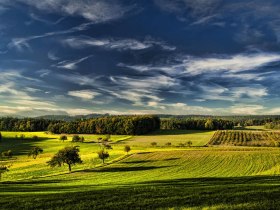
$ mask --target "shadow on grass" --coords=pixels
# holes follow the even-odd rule
[[[137,184],[133,183],[118,186],[112,185],[105,188],[101,188],[94,185],[65,185],[59,186],[60,183],[46,184],[44,187],[40,184],[30,182],[30,184],[18,185],[16,189],[13,184],[9,185],[0,184],[1,195],[0,206],[1,209],[46,209],[50,208],[55,209],[154,209],[161,208],[165,209],[170,208],[196,208],[201,209],[205,207],[219,207],[219,209],[280,209],[280,177],[276,176],[256,176],[252,177],[214,178],[203,178],[177,179],[157,181],[142,182]],[[59,193],[51,193],[56,187]],[[35,192],[24,193],[33,188]],[[14,192],[18,193],[9,193],[5,194],[5,192]],[[38,193],[41,190],[44,194]]]
[[[211,130],[157,130],[155,131],[154,131],[148,134],[142,135],[140,136],[149,136],[166,135],[180,135],[191,134],[195,134],[199,133],[201,134],[209,132],[211,132]]]
[[[123,162],[121,163],[128,164],[132,164],[147,163],[156,162],[159,160],[140,160],[138,161],[129,161]]]
[[[86,172],[124,172],[139,171],[154,170],[152,169],[166,168],[171,166],[140,166],[138,167],[108,167],[93,169],[88,169],[83,171]]]
[[[18,139],[20,138],[10,138],[4,137],[0,143],[0,153],[4,151],[11,150],[12,150],[13,154],[14,155],[18,155],[27,154],[31,147],[35,146],[38,142],[44,141],[52,139],[56,139],[54,138],[40,137],[36,139],[30,138]]]
[[[182,158],[167,158],[169,159],[164,159],[164,161],[169,161],[181,159]]]

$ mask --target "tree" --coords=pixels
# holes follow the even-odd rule
[[[35,146],[37,147],[32,148],[29,153],[28,156],[28,157],[32,156],[35,160],[39,154],[43,153],[43,149],[41,147]]]
[[[69,172],[71,172],[71,166],[77,164],[81,164],[82,162],[82,161],[79,154],[79,146],[68,146],[70,147],[65,147],[65,148],[60,150],[53,156],[51,160],[46,163],[51,167],[55,167],[56,166],[60,167],[65,164],[69,165],[68,166]]]
[[[131,152],[131,147],[129,145],[125,145],[124,150],[126,153],[127,151],[127,155],[130,150]]]
[[[65,135],[61,135],[63,136],[60,136],[59,140],[63,141],[63,143],[66,139],[67,141],[67,136]]]
[[[214,124],[212,119],[208,119],[205,124],[205,129],[209,130],[213,130],[214,128]]]
[[[171,142],[168,142],[164,145],[169,146],[173,145],[172,144]]]
[[[99,158],[102,160],[102,161],[104,165],[105,159],[109,158],[109,153],[105,150],[103,149],[101,150],[97,153]]]
[[[9,171],[8,168],[8,166],[2,165],[0,165],[0,182],[2,178],[2,174],[4,174],[4,173]]]
[[[189,141],[185,143],[188,145],[186,146],[191,147],[192,145],[192,141]]]
[[[72,142],[84,142],[84,137],[81,137],[77,135],[74,135],[72,138]]]
[[[152,141],[151,146],[157,146],[157,142],[153,142]]]

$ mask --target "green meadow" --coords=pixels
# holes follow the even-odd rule
[[[82,143],[72,143],[70,134],[65,142],[59,140],[59,135],[53,135],[42,132],[29,133],[25,132],[2,132],[3,139],[0,144],[0,152],[10,149],[14,154],[12,158],[4,158],[1,162],[10,166],[9,171],[3,174],[0,184],[0,209],[157,209],[280,209],[280,148],[274,147],[223,146],[206,146],[215,132],[211,131],[177,131],[161,130],[148,135],[138,136],[132,136],[112,135],[110,143],[113,149],[109,151],[110,156],[103,165],[96,153],[101,149],[96,139],[106,136],[92,135],[82,135],[86,141]],[[84,163],[73,166],[71,174],[67,171],[67,166],[51,168],[45,163],[58,151],[68,145],[78,145],[80,149],[80,156]],[[28,152],[33,146],[40,146],[45,151],[35,159],[26,156]],[[123,150],[125,145],[130,145],[132,150],[127,154]],[[189,141],[193,141],[191,147],[181,145]],[[14,137],[22,134],[26,135],[24,139]],[[35,134],[39,139],[31,139]],[[158,143],[152,147],[151,142]]]

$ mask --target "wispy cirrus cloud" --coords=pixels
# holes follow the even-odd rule
[[[87,56],[76,60],[70,61],[68,60],[59,62],[58,64],[53,65],[53,67],[61,68],[65,69],[72,70],[76,69],[78,64],[83,62],[93,56],[91,55],[89,56]]]
[[[95,98],[97,96],[101,94],[95,91],[89,90],[77,90],[75,91],[68,91],[67,95],[68,94],[70,96],[71,96],[79,98],[83,100],[91,100]]]
[[[114,0],[82,0],[78,1],[74,0],[46,0],[42,1],[24,0],[6,1],[0,1],[4,5],[14,6],[13,5],[17,6],[18,3],[27,5],[41,11],[48,13],[53,13],[62,15],[67,16],[79,16],[89,20],[94,23],[99,23],[106,22],[118,19],[125,15],[134,8],[135,5],[126,5],[117,0],[113,1]]]
[[[31,49],[31,47],[29,43],[30,41],[38,39],[45,38],[53,36],[69,34],[76,32],[87,30],[93,23],[89,22],[87,23],[83,23],[77,26],[73,27],[69,29],[57,31],[48,32],[43,34],[30,36],[26,37],[12,38],[11,42],[8,44],[8,48],[11,49],[15,49],[21,52],[24,52],[25,49]]]
[[[133,39],[98,39],[91,37],[71,37],[66,39],[65,39],[61,42],[66,45],[76,49],[81,49],[89,47],[102,47],[106,49],[117,50],[141,50],[150,48],[154,46],[158,46],[165,50],[167,50],[171,51],[176,49],[176,47],[168,45],[166,43],[158,41],[152,40],[147,40],[141,41],[143,42]]]
[[[157,71],[161,71],[173,75],[185,74],[196,75],[203,74],[203,73],[224,72],[232,74],[244,72],[250,70],[255,70],[260,67],[267,65],[274,62],[280,61],[280,54],[272,53],[255,53],[251,54],[224,55],[216,55],[205,57],[184,56],[177,59],[176,64],[175,62],[168,64],[158,65],[158,66],[147,64],[149,65],[128,65],[121,63],[117,66],[129,68],[140,72]],[[249,74],[247,78],[252,77],[252,74]]]

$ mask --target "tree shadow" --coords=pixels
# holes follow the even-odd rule
[[[162,130],[157,130],[152,132],[148,134],[142,135],[140,136],[150,136],[167,135],[182,135],[189,134],[204,133],[211,132],[211,130],[166,130],[160,129]]]
[[[169,161],[181,159],[182,158],[167,158],[169,159],[164,159],[164,161]]]
[[[138,166],[140,167],[134,166],[136,167],[108,167],[93,169],[84,170],[83,172],[123,172],[140,171],[144,171],[157,169],[162,168],[166,168],[171,166]]]
[[[121,163],[128,164],[134,164],[145,163],[149,163],[156,162],[159,160],[140,160],[136,161],[126,161]]]
[[[36,145],[36,143],[52,139],[57,139],[55,138],[42,137],[34,138],[26,138],[22,139],[18,138],[6,137],[0,141],[0,153],[4,151],[11,150],[13,154],[14,155],[18,155],[27,154],[31,147]]]

